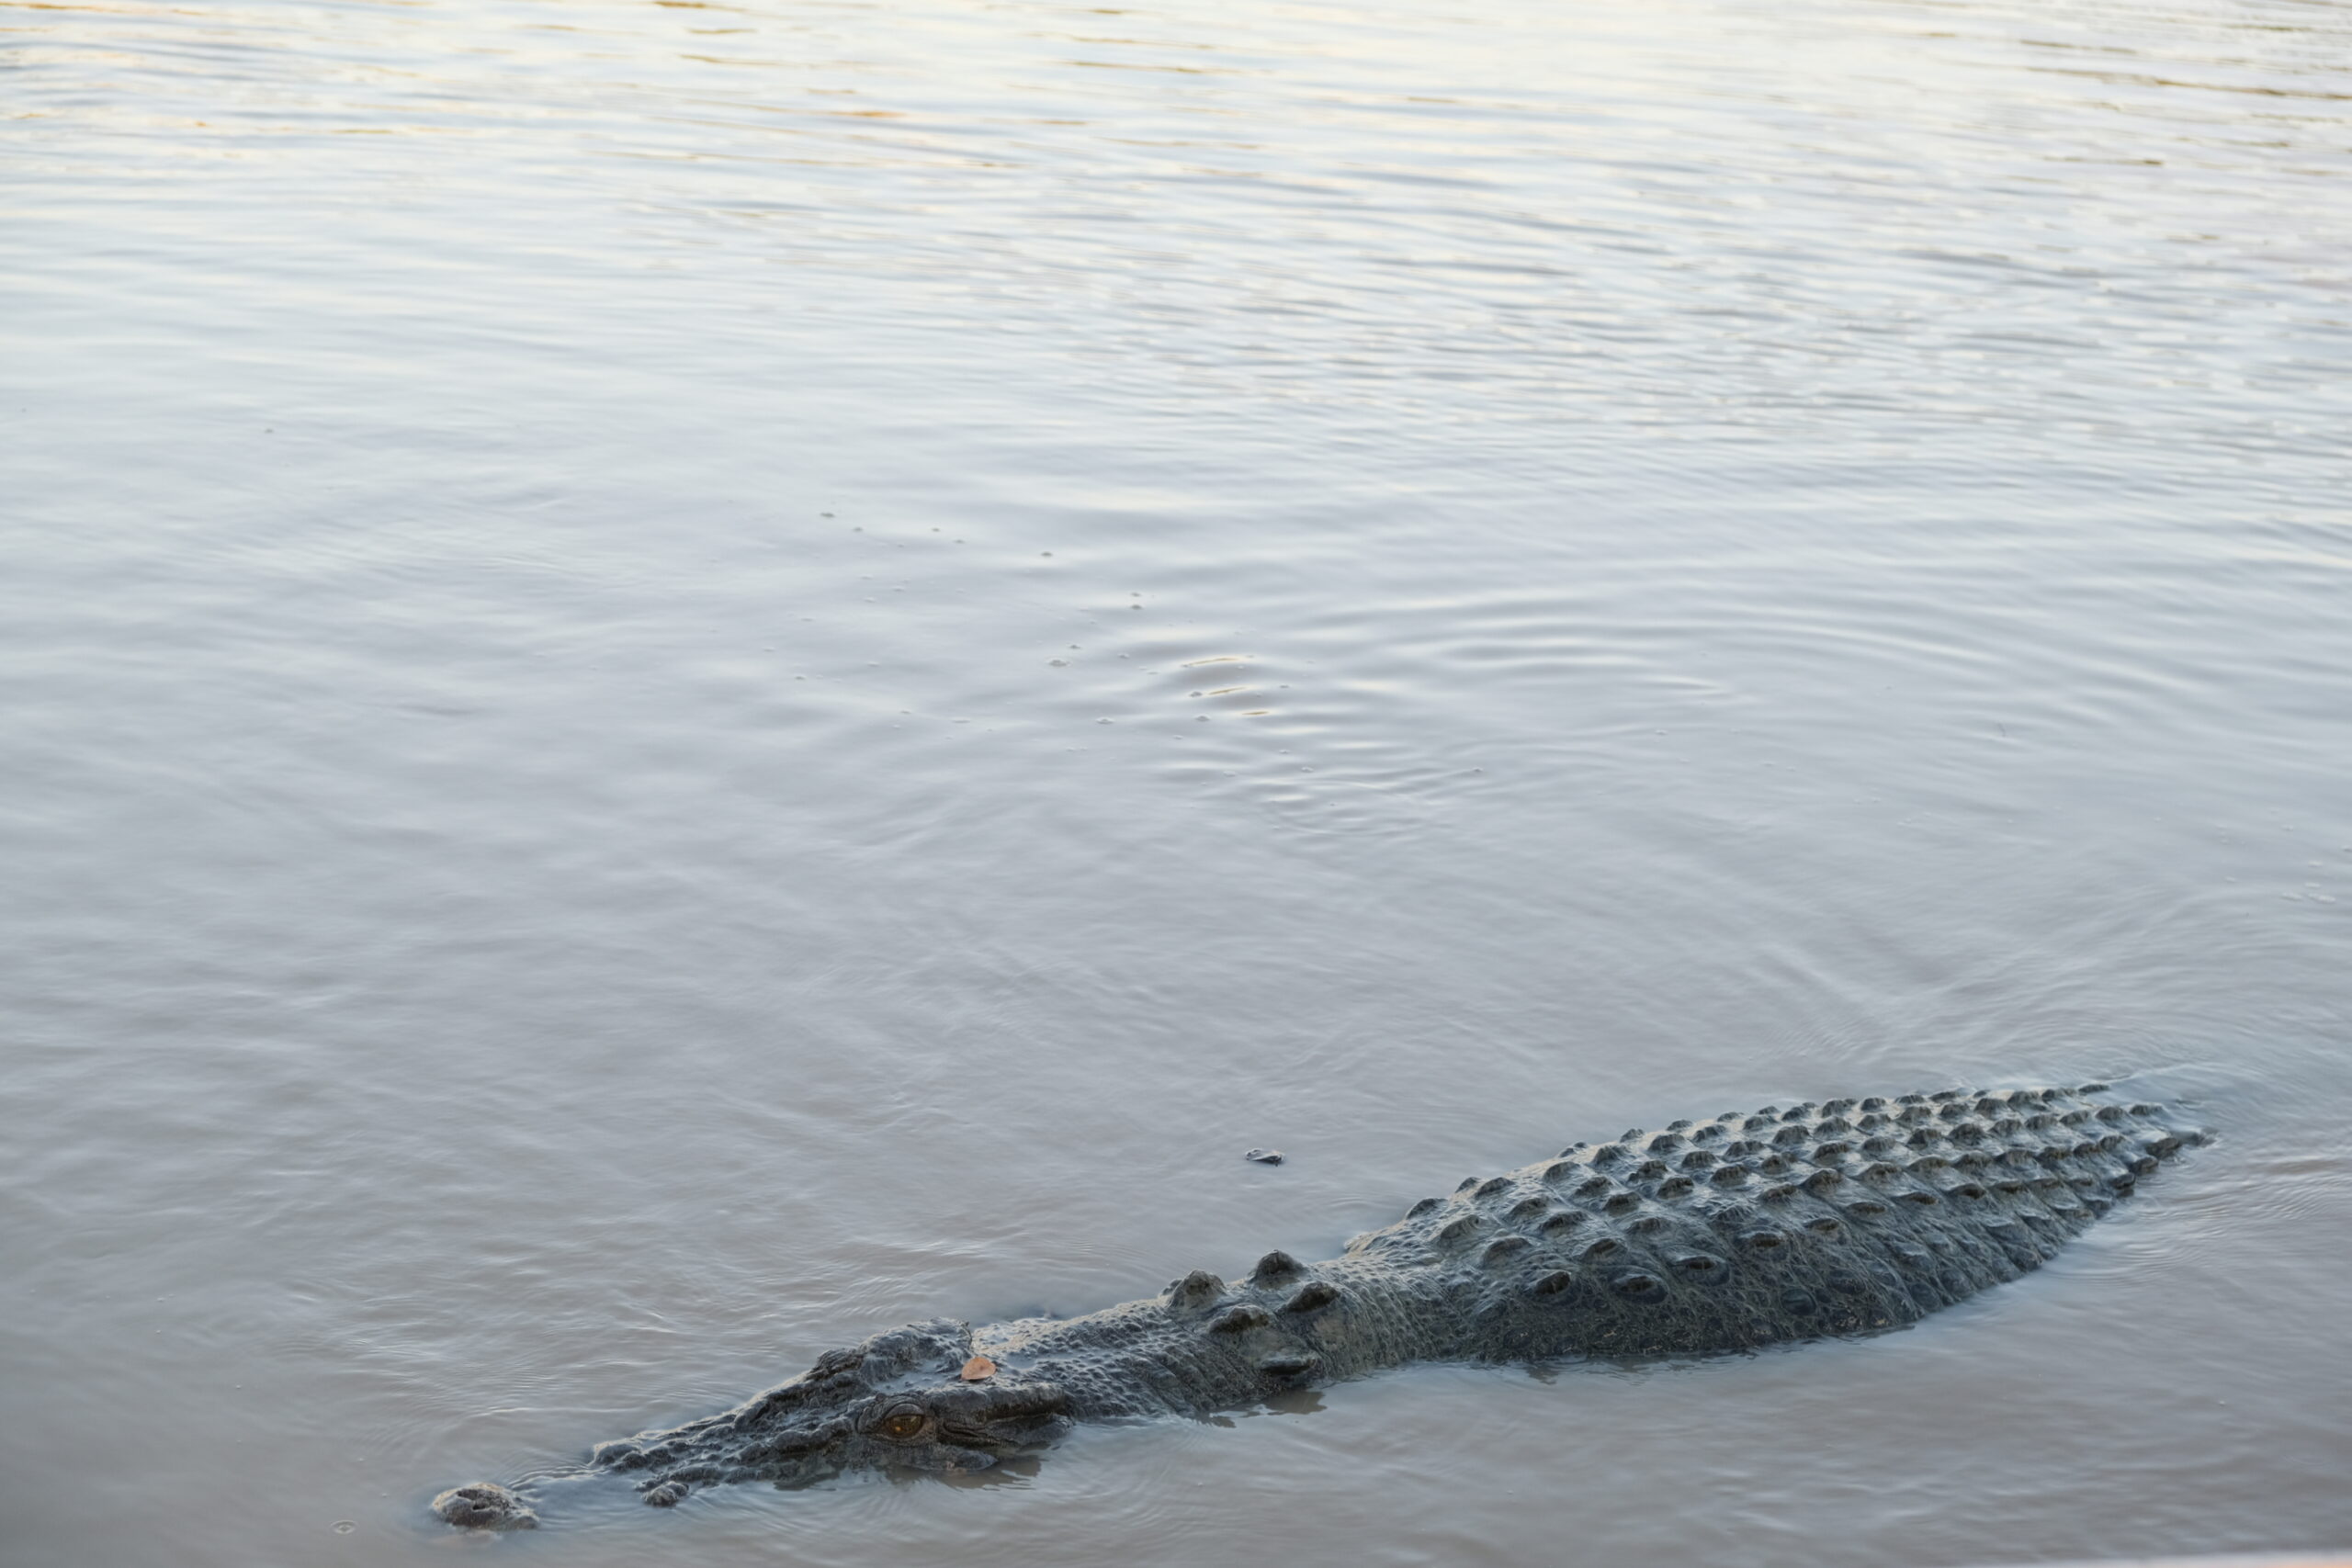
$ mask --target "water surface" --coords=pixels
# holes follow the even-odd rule
[[[1,1527],[10,1564],[680,1563],[1972,1563],[2352,1540],[2351,1144],[2352,393],[2352,10],[2286,0],[1224,6],[529,1],[0,5],[0,728]],[[1886,1337],[1690,1364],[1410,1371],[1224,1423],[1094,1431],[997,1483],[719,1489],[662,1515],[613,1490],[566,1495],[536,1536],[468,1544],[424,1514],[441,1486],[567,1464],[595,1440],[724,1407],[848,1338],[914,1318],[1084,1311],[1280,1247],[1316,1257],[1424,1194],[1621,1128],[1772,1100],[2103,1077],[2190,1103],[2224,1134],[2039,1275]]]

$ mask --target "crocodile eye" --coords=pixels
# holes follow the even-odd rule
[[[928,1424],[927,1417],[922,1413],[911,1410],[903,1410],[895,1413],[882,1420],[876,1428],[879,1435],[891,1440],[905,1441],[919,1437]]]

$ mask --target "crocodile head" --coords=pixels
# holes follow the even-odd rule
[[[593,1460],[600,1467],[640,1473],[639,1487],[648,1504],[670,1506],[704,1482],[764,1479],[784,1486],[802,1485],[859,1468],[956,1473],[988,1469],[1004,1456],[1049,1445],[1068,1428],[1069,1394],[1055,1382],[974,1358],[968,1326],[942,1320],[899,1329],[820,1357],[808,1371],[718,1416],[599,1446]]]

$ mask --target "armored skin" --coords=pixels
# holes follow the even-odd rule
[[[1355,1237],[1336,1259],[1308,1264],[1275,1250],[1238,1282],[1194,1270],[1157,1296],[1069,1319],[1034,1318],[977,1327],[945,1319],[899,1328],[820,1358],[810,1370],[726,1413],[597,1447],[591,1466],[632,1476],[646,1503],[665,1506],[714,1482],[804,1483],[855,1468],[972,1471],[1057,1440],[1076,1422],[1210,1414],[1418,1360],[1505,1361],[1716,1352],[1895,1327],[2034,1268],[2199,1134],[2157,1105],[2118,1103],[2095,1083],[2074,1089],[1956,1090],[1767,1108],[1623,1135],[1415,1202],[1395,1224]],[[468,1528],[525,1528],[537,1517],[515,1490],[477,1482],[435,1499],[441,1517]]]

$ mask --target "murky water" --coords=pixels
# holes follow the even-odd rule
[[[1962,1563],[2352,1540],[2352,9],[2284,0],[1224,6],[523,0],[65,6],[0,2],[0,1553],[12,1564],[744,1563]],[[916,1317],[1085,1311],[1279,1246],[1318,1256],[1423,1193],[1623,1127],[1770,1100],[2122,1076],[2223,1131],[2051,1269],[1901,1334],[1697,1365],[1407,1371],[1226,1423],[1092,1431],[999,1483],[719,1489],[664,1515],[614,1491],[568,1497],[536,1536],[469,1543],[424,1514],[439,1487],[566,1463],[595,1440],[726,1406],[842,1340]]]

